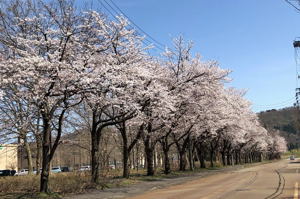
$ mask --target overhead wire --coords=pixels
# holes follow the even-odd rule
[[[116,8],[116,9],[108,2],[105,0],[97,0],[101,5],[114,19],[118,20],[117,15],[122,15],[130,22],[129,27],[130,27],[136,30],[137,33],[143,36],[149,36],[148,37],[153,41],[151,41],[146,37],[145,37],[143,41],[142,41],[144,45],[148,46],[152,45],[156,48],[152,48],[156,51],[158,49],[165,52],[164,45],[159,42],[155,39],[149,34],[147,33],[132,20],[113,2],[112,3]],[[144,35],[138,32],[138,30],[144,34]],[[119,11],[115,10],[118,9]],[[149,43],[146,43],[147,42]]]
[[[164,48],[165,46],[165,45],[158,41],[149,34],[146,32],[132,20],[115,4],[113,0],[109,0],[117,9],[120,13],[121,13],[135,26],[143,33],[156,43],[158,45]],[[103,1],[107,2],[106,0]]]
[[[300,11],[300,8],[296,6],[289,0],[285,0],[286,2],[297,10]]]
[[[272,104],[264,104],[266,105],[258,104],[254,104],[251,106],[255,108],[266,109],[270,109],[283,108],[289,106],[293,106],[295,101],[295,100],[294,96],[293,98],[290,98],[284,101]]]
[[[114,13],[107,7],[102,3],[102,1],[97,0],[101,5],[114,19],[118,20],[118,19]],[[147,46],[151,45],[151,42],[149,41],[145,38],[142,42],[145,46]],[[130,23],[129,25],[130,27],[134,29],[134,28]],[[146,43],[146,41],[148,42],[150,43]],[[116,13],[117,15],[119,14],[117,13]]]
[[[294,102],[292,102],[290,103],[284,104],[275,106],[271,106],[259,107],[255,107],[255,106],[251,108],[261,109],[260,110],[276,109],[290,107],[294,107],[294,103],[293,105]]]
[[[101,5],[114,19],[118,20],[118,19],[114,13],[106,6],[101,2],[103,1],[97,0]],[[144,43],[144,40],[143,42],[147,47],[149,44]],[[133,26],[129,25],[131,28],[135,28]]]
[[[270,104],[265,104],[268,105],[273,105],[284,104],[291,101],[292,100],[294,100],[294,97],[291,97],[287,99],[282,101]],[[264,106],[266,105],[262,105],[260,106]],[[256,104],[259,105],[261,104]]]
[[[294,107],[294,106],[293,102],[290,103],[281,105],[273,106],[259,107],[255,107],[255,106],[251,108],[253,108],[261,110],[277,109],[278,109],[290,107]]]
[[[115,16],[110,10],[109,13],[116,19],[117,19],[116,16],[117,15],[120,15],[120,13],[115,9],[106,1],[104,0],[104,1],[116,15]],[[126,19],[130,22],[129,26],[134,29],[137,29],[132,25],[136,24],[128,18],[125,14],[124,15],[122,11],[121,13],[125,18],[126,16]],[[148,44],[152,44],[154,42],[152,42],[146,38],[143,39],[148,42],[150,43]],[[107,6],[106,8],[105,6],[106,10],[108,10]],[[103,3],[102,4],[103,6]]]

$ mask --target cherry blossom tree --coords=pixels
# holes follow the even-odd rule
[[[10,89],[12,84],[18,88],[13,94],[21,99],[25,98],[30,106],[35,106],[41,116],[43,128],[42,133],[42,152],[43,154],[40,192],[48,192],[48,182],[50,162],[60,141],[63,130],[63,126],[64,120],[68,113],[69,109],[78,104],[82,101],[81,93],[87,89],[89,85],[87,76],[89,55],[93,54],[95,51],[90,45],[92,38],[89,31],[88,20],[84,14],[76,12],[73,7],[72,2],[68,1],[56,1],[49,3],[30,1],[16,1],[8,3],[1,11],[1,31],[0,35],[1,55],[3,58],[0,64],[0,78],[1,89]]]
[[[195,127],[200,121],[206,106],[209,106],[211,99],[216,96],[216,92],[219,86],[221,86],[223,81],[225,81],[229,71],[225,70],[219,68],[216,62],[203,62],[198,55],[194,57],[191,55],[192,43],[185,43],[183,38],[179,37],[174,40],[174,50],[169,49],[164,53],[166,61],[165,64],[169,70],[169,74],[166,79],[168,82],[168,88],[175,101],[175,110],[169,120],[170,123],[169,128],[165,128],[162,136],[160,140],[165,156],[165,173],[169,173],[168,152],[171,146],[175,143],[179,154],[180,166],[180,170],[185,170],[185,155],[187,147],[191,145],[191,134],[196,131]],[[169,143],[169,136],[171,136],[173,141]],[[192,159],[190,154],[190,164]]]

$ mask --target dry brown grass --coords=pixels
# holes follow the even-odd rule
[[[16,176],[0,177],[0,192],[5,193],[12,193],[31,192],[35,192],[38,190],[39,186],[39,177],[37,176],[32,175],[30,176]]]
[[[96,184],[92,184],[90,181],[90,172],[73,172],[65,173],[51,174],[49,180],[49,191],[52,193],[58,193],[62,195],[72,193],[81,193],[86,192],[90,189],[101,189],[113,187],[119,187],[128,186],[132,184],[138,183],[140,181],[150,180],[159,178],[168,177],[164,175],[160,169],[157,170],[156,176],[150,177],[145,176],[146,172],[146,169],[134,170],[130,170],[130,179],[126,179],[122,178],[122,170],[116,169],[117,170],[102,171],[100,176],[100,183]],[[26,176],[16,176],[0,177],[0,199],[11,194],[18,194],[20,195],[25,194],[26,198],[28,194],[34,193],[38,193],[39,187],[40,176],[32,175]],[[175,176],[183,174],[187,172],[174,172],[171,176]],[[29,196],[29,198],[33,198],[33,196]]]
[[[50,177],[49,185],[49,188],[51,192],[65,193],[80,193],[87,189],[87,188],[91,186],[89,174],[84,172],[72,172],[68,173],[64,173],[54,174]]]
[[[51,192],[66,193],[78,193],[82,192],[90,186],[90,176],[86,173],[81,173],[74,172],[70,173],[64,173],[54,174],[50,175],[49,184],[49,189]],[[27,176],[16,176],[0,177],[0,193],[27,193],[38,192],[39,188],[39,183],[40,177],[35,175],[31,175]]]
[[[129,184],[135,183],[135,180],[131,180],[120,178],[121,170],[111,170],[110,172],[102,173],[101,172],[100,183],[96,184],[92,184],[90,181],[90,172],[73,172],[65,173],[51,174],[49,180],[49,191],[52,193],[58,193],[63,195],[70,193],[82,193],[87,191],[90,189],[102,189],[112,187],[125,186]],[[26,176],[16,176],[0,177],[0,198],[4,198],[2,197],[16,194],[19,196],[25,194],[26,198],[29,194],[34,193],[38,193],[39,187],[40,176],[32,175]],[[29,196],[29,198],[34,198],[33,196]]]

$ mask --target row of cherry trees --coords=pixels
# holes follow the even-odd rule
[[[257,116],[251,110],[249,102],[243,98],[244,92],[233,88],[228,88],[223,85],[229,81],[228,75],[230,71],[221,69],[216,61],[202,61],[199,55],[192,55],[192,43],[185,43],[182,37],[175,39],[173,48],[167,48],[161,57],[153,57],[147,54],[147,48],[143,44],[143,38],[133,29],[125,18],[119,17],[113,21],[108,19],[104,14],[94,11],[78,11],[70,0],[58,0],[47,2],[35,0],[15,1],[4,1],[0,13],[0,112],[1,120],[0,125],[2,138],[18,138],[25,144],[32,138],[42,150],[42,167],[40,191],[47,192],[50,163],[63,135],[69,132],[72,126],[85,126],[89,133],[91,141],[91,152],[92,182],[99,182],[99,165],[100,141],[105,129],[109,127],[116,129],[122,138],[123,168],[123,177],[129,177],[128,160],[131,152],[139,140],[143,141],[147,163],[147,175],[154,175],[153,158],[154,149],[160,145],[164,155],[164,172],[171,173],[169,154],[171,146],[176,146],[179,155],[180,171],[186,168],[186,154],[188,154],[191,169],[196,155],[202,166],[205,167],[205,159],[209,156],[212,167],[217,154],[222,154],[223,164],[239,163],[243,157],[247,161],[258,160],[266,154],[271,158],[277,158],[279,154],[285,150],[285,140],[278,135],[267,132],[259,123]]]

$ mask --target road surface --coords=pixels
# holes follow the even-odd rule
[[[285,160],[273,163],[261,165],[230,172],[222,173],[198,179],[179,185],[169,187],[148,192],[134,197],[130,197],[130,199],[216,199],[220,198],[225,199],[270,199],[275,198],[298,199],[300,194],[300,158],[292,161],[289,160]]]

